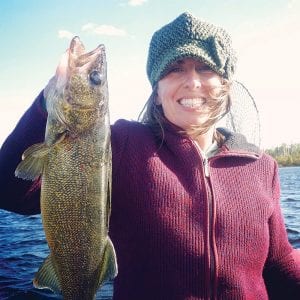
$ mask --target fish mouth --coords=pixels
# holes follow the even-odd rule
[[[66,101],[75,108],[79,110],[88,110],[92,109],[96,106],[101,107],[105,101],[104,95],[107,94],[105,85],[107,81],[106,74],[106,62],[105,47],[102,43],[92,51],[86,52],[85,48],[79,37],[75,36],[71,41],[69,50],[68,65],[68,81],[69,83],[66,87]]]
[[[85,47],[78,36],[76,36],[70,41],[69,56],[69,64],[70,70],[79,74],[88,70],[102,70],[105,65],[106,58],[105,51],[105,46],[102,44],[98,45],[93,51],[85,52]]]
[[[77,56],[81,55],[85,52],[85,48],[79,37],[80,36],[77,36],[73,37],[70,43],[70,45],[69,49],[72,54]]]
[[[108,111],[107,81],[106,78],[106,66],[105,47],[101,44],[90,52],[86,52],[85,48],[79,37],[75,36],[70,43],[69,49],[65,52],[57,69],[56,76],[56,80],[53,85],[47,106],[48,115],[62,124],[67,128],[80,128],[75,124],[85,123],[85,128]],[[90,72],[99,72],[92,75],[94,75],[91,79]]]

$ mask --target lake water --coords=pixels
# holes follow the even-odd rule
[[[23,216],[0,210],[0,299],[21,300],[29,300],[60,299],[52,293],[46,290],[39,290],[32,287],[32,279],[35,273],[49,252],[45,239],[40,216]],[[286,168],[280,168],[281,192],[282,192],[281,201],[289,239],[294,248],[300,248],[300,167],[288,167]],[[107,300],[111,298],[113,287],[112,283],[107,283],[97,294],[97,299]]]

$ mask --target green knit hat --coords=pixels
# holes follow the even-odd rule
[[[150,44],[148,55],[147,68],[147,75],[152,87],[164,76],[164,73],[170,64],[179,59],[186,57],[192,57],[200,60],[210,66],[216,72],[226,79],[231,79],[235,70],[236,60],[236,55],[231,42],[231,38],[227,32],[222,28],[198,19],[189,13],[185,12],[177,17],[174,21],[164,26],[153,34]]]

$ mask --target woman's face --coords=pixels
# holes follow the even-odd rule
[[[166,118],[171,122],[183,129],[189,129],[193,125],[202,125],[208,118],[208,107],[206,104],[207,99],[209,96],[209,92],[221,88],[222,80],[220,76],[209,68],[207,65],[197,60],[190,58],[186,58],[177,61],[169,67],[167,73],[158,83],[158,92],[157,104],[161,104]]]

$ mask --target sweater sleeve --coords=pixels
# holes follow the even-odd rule
[[[40,213],[40,205],[39,201],[40,197],[40,185],[38,181],[36,182],[26,181],[15,177],[14,174],[16,168],[22,157],[23,151],[33,144],[42,142],[44,138],[45,129],[47,117],[47,113],[42,109],[43,92],[41,92],[30,107],[21,118],[15,128],[5,141],[0,150],[0,180],[1,184],[0,195],[0,208],[14,212],[27,215]]]
[[[125,120],[119,119],[121,120],[117,120],[115,124],[111,126],[111,138],[112,150],[113,172],[113,178],[117,172],[121,161],[124,155],[124,149],[125,149],[128,138],[128,129],[130,122]]]
[[[264,278],[267,286],[270,299],[300,299],[300,265],[299,252],[293,249],[290,244],[289,244],[283,216],[280,205],[280,188],[277,163],[274,162],[275,166],[274,168],[273,189],[274,210],[269,222],[269,228],[270,240],[269,253],[264,272]]]

